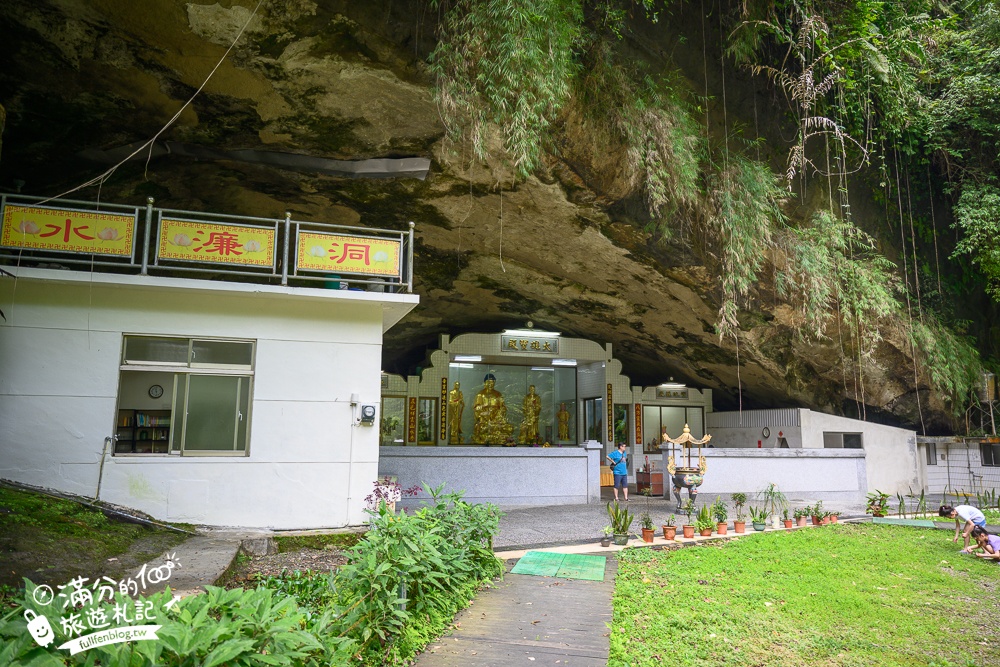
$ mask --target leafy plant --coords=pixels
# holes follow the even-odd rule
[[[674,514],[670,514],[666,521],[667,522],[663,525],[670,526],[675,526],[675,516]]]
[[[715,527],[715,523],[713,520],[709,505],[703,505],[699,511],[694,525],[695,525],[696,530],[701,531],[710,530]]]
[[[643,512],[640,517],[640,522],[643,529],[650,530],[654,530],[654,524],[652,518],[648,512]]]
[[[757,493],[757,498],[762,501],[764,509],[771,515],[777,516],[778,512],[787,507],[788,503],[787,499],[784,493],[779,490],[778,486],[774,483],[770,483]]]
[[[611,526],[607,525],[602,528],[602,533],[607,539],[607,537],[611,537],[613,534],[613,530]]]
[[[717,523],[725,523],[728,518],[728,509],[726,505],[722,500],[719,496],[712,505],[712,512]]]
[[[767,523],[770,513],[766,507],[762,507],[758,508],[750,505],[749,510],[752,523],[758,524]]]
[[[687,516],[687,525],[694,525],[693,517],[695,513],[695,505],[689,497],[687,500],[685,500],[681,507],[681,512]]]
[[[735,520],[739,522],[745,522],[746,516],[744,512],[744,508],[747,501],[747,494],[742,492],[733,492],[730,497],[734,503],[736,516]]]
[[[885,516],[889,495],[878,490],[875,491],[867,494],[867,502],[866,511],[874,516]]]
[[[634,519],[634,517],[630,511],[621,504],[608,502],[607,507],[607,511],[614,534],[619,535],[628,534]]]

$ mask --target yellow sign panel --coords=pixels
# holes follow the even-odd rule
[[[33,207],[7,204],[4,208],[2,224],[0,231],[0,246],[131,257],[132,253],[135,222],[134,216],[67,209],[43,207]]]
[[[399,240],[348,236],[310,232],[301,232],[298,237],[297,258],[297,268],[304,270],[382,276],[398,276],[400,271],[400,258],[401,244]]]
[[[234,225],[175,220],[163,218],[160,223],[158,256],[162,259],[167,259],[252,266],[274,267],[275,233],[274,229]]]

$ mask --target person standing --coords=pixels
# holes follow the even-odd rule
[[[628,503],[628,486],[627,479],[628,475],[626,445],[625,443],[618,443],[616,450],[609,453],[606,457],[611,467],[614,478],[614,482],[613,489],[616,503],[619,499],[619,488],[621,488],[624,495],[624,501]]]
[[[942,505],[939,509],[939,516],[951,518],[955,519],[956,525],[956,529],[953,542],[957,542],[960,531],[964,539],[964,544],[963,548],[968,548],[970,543],[970,535],[972,530],[975,526],[979,526],[985,529],[986,523],[984,514],[978,509],[969,505],[960,505],[956,507],[952,507],[947,505]],[[963,529],[962,524],[963,520],[965,524]]]

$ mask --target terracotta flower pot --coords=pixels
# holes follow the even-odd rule
[[[717,524],[717,528],[716,532],[720,535],[727,535],[727,523],[721,522]]]
[[[807,517],[805,516],[801,516],[796,519],[796,523],[798,527],[803,527],[807,525]]]
[[[830,518],[832,523],[838,523],[838,515],[831,515],[831,517]]]
[[[793,527],[793,523],[794,523],[792,519],[783,519],[782,521],[785,529],[789,529]]]
[[[669,526],[665,525],[662,527],[665,540],[674,540],[676,536],[676,526]]]
[[[821,519],[821,525],[829,525],[831,522],[831,518],[829,517],[825,517]]]
[[[813,515],[811,518],[814,526],[818,526],[822,524],[820,519],[817,515]]]
[[[735,533],[740,534],[745,533],[745,529],[746,523],[743,521],[734,521],[734,529]]]
[[[694,525],[683,525],[682,527],[683,537],[688,538],[694,538]]]
[[[648,543],[652,543],[654,538],[655,529],[649,528],[651,529],[643,528],[641,530],[642,534],[642,538],[644,542]]]
[[[699,534],[703,537],[710,537],[712,534],[713,530],[710,528],[705,528],[707,529],[702,529]]]

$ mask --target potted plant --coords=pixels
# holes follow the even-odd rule
[[[744,509],[747,498],[746,494],[741,492],[736,492],[731,494],[731,498],[734,503],[735,514],[734,523],[734,531],[739,534],[745,533],[746,517]]]
[[[601,542],[601,547],[610,547],[612,540],[613,531],[611,525],[607,525],[602,528],[603,535]]]
[[[793,519],[789,517],[789,511],[787,507],[782,510],[782,522],[785,529],[790,529],[793,525]]]
[[[821,520],[821,525],[829,525],[832,521],[830,512],[823,512],[820,518]]]
[[[613,540],[615,545],[623,546],[627,545],[629,538],[629,530],[635,518],[631,513],[623,504],[613,503],[608,502],[607,509],[613,534]]]
[[[803,527],[807,525],[807,519],[809,515],[810,508],[807,505],[807,507],[794,510],[794,516],[797,527]]]
[[[674,540],[676,536],[675,514],[671,514],[664,525],[662,526],[664,538],[667,540]]]
[[[750,506],[749,511],[753,527],[755,531],[763,531],[766,529],[767,521],[769,515],[768,510],[764,507],[758,508]]]
[[[653,541],[655,531],[653,521],[649,513],[649,512],[644,511],[641,515],[640,519],[643,542],[652,543]]]
[[[832,523],[838,523],[839,516],[840,512],[838,511],[834,511],[829,513],[831,520]]]
[[[817,504],[811,508],[811,517],[813,525],[817,526],[821,525],[821,517],[823,513],[822,505],[822,501],[817,501]]]
[[[787,498],[783,492],[782,493],[774,482],[768,484],[765,488],[759,491],[757,495],[758,499],[762,501],[763,508],[773,520],[773,529],[779,528],[779,512],[788,506]]]
[[[693,538],[695,529],[694,522],[692,517],[694,512],[694,505],[689,498],[682,506],[682,510],[687,515],[687,522],[682,526],[683,536],[686,538]]]
[[[877,490],[867,495],[867,504],[866,511],[874,517],[884,517],[886,514],[886,509],[888,502],[889,495]]]
[[[722,501],[721,497],[718,497],[712,507],[712,512],[716,522],[716,528],[719,535],[723,535],[727,534],[727,530],[728,510],[726,504]]]
[[[711,536],[714,524],[709,505],[703,505],[701,509],[699,510],[697,518],[695,521],[695,527],[701,536],[707,537]]]

